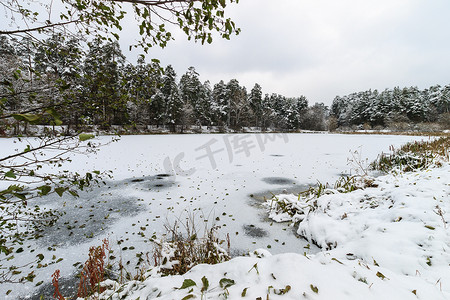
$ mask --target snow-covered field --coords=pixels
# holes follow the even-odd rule
[[[298,231],[326,247],[328,243],[337,245],[335,249],[314,254],[290,253],[272,255],[264,249],[258,250],[250,257],[239,257],[218,265],[199,265],[183,276],[159,277],[149,272],[148,279],[142,282],[133,281],[121,286],[111,286],[120,292],[113,294],[112,290],[104,293],[102,299],[119,299],[126,295],[126,299],[189,299],[193,298],[208,299],[311,299],[450,299],[450,186],[449,181],[450,165],[446,164],[443,168],[405,174],[381,176],[375,182],[379,187],[359,190],[347,194],[337,193],[318,197],[318,209],[310,213],[300,224]],[[181,289],[186,283],[190,283],[190,287]],[[292,197],[286,194],[277,197]]]
[[[246,287],[246,297],[267,299],[265,292],[270,292],[270,300],[280,297],[273,292],[285,293],[284,297],[300,300],[303,293],[312,299],[359,299],[364,298],[413,299],[415,292],[420,299],[446,299],[449,295],[449,230],[435,212],[437,204],[444,212],[449,212],[449,168],[395,177],[379,177],[380,187],[369,191],[358,191],[351,194],[324,196],[320,203],[322,210],[310,216],[309,227],[299,227],[320,243],[336,242],[339,246],[330,252],[322,252],[310,242],[297,238],[294,229],[270,220],[263,205],[264,196],[304,190],[309,185],[334,181],[343,173],[355,172],[355,164],[348,164],[347,159],[361,155],[361,161],[372,160],[382,151],[387,152],[390,145],[398,146],[409,141],[424,138],[399,136],[308,134],[241,134],[237,135],[190,135],[124,136],[117,142],[101,148],[99,154],[87,156],[75,155],[69,167],[72,171],[112,170],[115,178],[105,186],[82,194],[80,199],[48,198],[41,200],[42,205],[67,212],[41,239],[24,245],[25,251],[15,256],[24,263],[35,258],[37,253],[43,253],[48,267],[35,270],[36,276],[33,284],[17,285],[3,284],[0,288],[0,295],[11,289],[7,299],[31,295],[37,281],[49,282],[51,274],[58,268],[67,277],[76,271],[74,264],[85,261],[90,246],[100,244],[101,239],[108,237],[116,254],[133,271],[137,253],[152,251],[150,236],[164,233],[164,225],[193,215],[201,228],[203,223],[222,226],[220,234],[230,233],[232,252],[238,254],[263,248],[276,255],[263,258],[238,258],[217,266],[199,266],[183,277],[148,279],[153,283],[137,293],[157,296],[160,291],[164,299],[180,299],[188,294],[186,290],[172,290],[186,278],[194,279],[198,286],[193,291],[200,299],[201,279],[205,275],[210,285],[206,295],[210,300],[225,292],[218,283],[224,276],[236,282],[227,289],[232,299],[240,297]],[[9,139],[0,139],[0,156],[18,146]],[[158,293],[152,290],[155,285],[159,287]],[[392,222],[400,217],[402,222]],[[393,205],[388,211],[385,205]]]

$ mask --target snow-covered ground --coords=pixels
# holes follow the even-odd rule
[[[218,265],[199,265],[183,276],[161,277],[150,272],[144,282],[132,281],[122,286],[117,285],[103,294],[101,299],[181,299],[239,299],[245,297],[252,299],[428,299],[450,299],[450,164],[446,163],[445,167],[412,173],[382,176],[373,182],[379,187],[371,187],[349,193],[331,193],[317,198],[317,208],[302,218],[298,232],[319,244],[325,249],[331,244],[334,249],[313,254],[291,253],[272,255],[263,249],[251,257],[240,257]],[[283,193],[276,198],[290,198],[295,203],[297,197]]]
[[[80,199],[51,197],[41,200],[42,205],[67,212],[59,222],[39,240],[26,242],[23,252],[14,255],[22,262],[31,261],[39,253],[43,254],[48,267],[36,269],[34,283],[22,285],[4,284],[0,287],[0,295],[11,289],[7,299],[30,295],[39,281],[48,282],[55,269],[61,269],[62,276],[72,274],[76,269],[73,265],[86,260],[89,246],[100,244],[101,239],[109,237],[116,256],[130,262],[129,267],[133,272],[137,253],[152,251],[152,244],[148,241],[154,233],[159,237],[164,231],[164,224],[178,219],[183,220],[189,215],[194,215],[201,228],[203,223],[222,225],[220,234],[230,233],[232,252],[238,254],[264,247],[276,256],[264,258],[238,258],[218,266],[200,266],[187,275],[201,287],[201,277],[207,274],[211,290],[207,292],[211,297],[222,292],[217,286],[222,277],[233,276],[236,284],[228,288],[229,293],[240,296],[246,286],[248,297],[267,297],[262,293],[272,285],[276,290],[291,285],[291,290],[284,296],[306,293],[311,297],[320,296],[328,300],[327,293],[376,296],[385,288],[391,290],[392,296],[399,295],[398,299],[416,289],[418,294],[426,291],[437,297],[424,299],[440,299],[440,285],[446,292],[444,276],[438,262],[447,262],[441,268],[448,267],[449,261],[444,252],[448,236],[437,224],[424,224],[435,227],[422,232],[414,227],[417,240],[425,234],[435,234],[436,242],[412,248],[408,247],[409,235],[404,240],[396,239],[407,254],[403,255],[392,245],[394,233],[403,232],[398,228],[386,227],[386,237],[380,233],[384,227],[369,227],[375,223],[384,224],[393,210],[382,213],[380,204],[379,221],[375,210],[367,210],[371,215],[347,213],[348,218],[338,228],[334,214],[318,215],[308,232],[320,238],[337,239],[338,247],[330,252],[322,252],[310,242],[297,238],[293,229],[271,221],[262,205],[264,196],[286,192],[296,192],[316,183],[334,182],[342,173],[349,173],[356,165],[348,165],[347,158],[352,158],[350,151],[358,150],[362,161],[375,159],[379,153],[388,151],[390,145],[398,146],[412,140],[425,139],[421,137],[398,136],[310,134],[241,134],[237,135],[192,135],[124,136],[120,141],[101,148],[98,154],[88,156],[74,155],[69,166],[72,171],[113,170],[115,179],[105,186],[82,194]],[[176,299],[187,291],[171,290],[175,286],[181,286],[182,276],[171,279],[154,279],[167,299]],[[420,252],[422,248],[428,249],[432,266],[427,265],[427,258],[416,257],[417,264],[423,267],[415,272],[411,252]],[[383,192],[379,189],[371,191],[377,198],[392,193],[391,200],[404,189],[389,190],[393,183],[391,179]],[[0,156],[19,146],[10,139],[0,139]],[[343,204],[337,211],[344,209],[362,196],[355,194],[351,199],[340,198]],[[446,171],[440,175],[441,181],[448,182],[448,169],[426,173],[431,175]],[[388,248],[372,247],[379,237]],[[373,257],[380,266],[375,267],[369,257]],[[375,275],[379,272],[387,277],[383,280]],[[421,217],[405,215],[402,220]],[[256,262],[258,271],[249,271]],[[404,259],[391,258],[390,252]],[[371,229],[375,234],[363,238]],[[420,192],[411,191],[411,199]],[[448,200],[448,184],[441,187],[446,190]],[[443,210],[450,211],[449,206],[441,206]],[[442,237],[440,248],[435,245]],[[411,188],[423,186],[411,183]],[[270,298],[277,299],[272,290]],[[428,185],[428,190],[437,186]],[[316,295],[314,286],[319,289]]]

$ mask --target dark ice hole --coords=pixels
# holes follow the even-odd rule
[[[245,235],[251,236],[252,237],[259,238],[264,237],[268,235],[267,231],[259,227],[257,227],[254,225],[244,225],[243,227]]]
[[[282,177],[266,177],[261,179],[268,184],[281,185],[287,185],[295,183],[295,181],[291,179]]]

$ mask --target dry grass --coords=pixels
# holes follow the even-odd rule
[[[80,275],[80,280],[78,288],[77,297],[85,298],[97,293],[103,292],[105,288],[100,286],[100,284],[105,278],[106,271],[105,269],[106,263],[105,259],[109,251],[109,241],[105,238],[101,246],[91,247],[89,251],[89,258],[85,263]],[[59,290],[59,284],[60,270],[56,270],[52,276],[52,283],[55,290],[53,297],[59,300],[65,300],[65,299]]]
[[[65,300],[65,299],[62,295],[59,290],[59,283],[60,271],[58,268],[52,275],[52,284],[55,290],[53,297],[58,300]]]
[[[183,274],[198,264],[215,264],[227,261],[231,258],[230,253],[230,241],[229,236],[224,240],[220,240],[217,236],[218,226],[211,226],[205,225],[203,237],[199,237],[199,231],[194,221],[194,217],[192,216],[184,223],[176,222],[171,225],[166,225],[167,232],[166,236],[171,236],[170,240],[164,241],[156,241],[151,239],[156,245],[151,256],[147,255],[147,267],[143,266],[138,271],[137,276],[132,276],[120,262],[118,266],[120,273],[116,274],[119,283],[124,283],[129,280],[144,280],[147,270],[152,269],[151,265],[154,264],[154,269],[163,276]],[[89,251],[89,256],[82,269],[78,289],[77,297],[93,299],[98,295],[104,292],[105,288],[100,283],[104,281],[111,274],[107,261],[107,255],[111,252],[108,240],[106,238],[101,246],[91,247]],[[58,288],[59,270],[53,274],[53,285],[55,289],[54,297],[58,300],[65,300]]]
[[[390,132],[382,131],[377,131],[373,130],[369,131],[336,131],[332,133],[334,133],[356,135],[395,135],[416,136],[435,136],[450,137],[450,132],[436,131],[429,132],[411,131],[388,131]]]
[[[399,149],[392,149],[392,154],[382,154],[370,165],[371,169],[380,170],[384,172],[388,172],[394,169],[398,169],[405,172],[424,169],[432,165],[441,166],[442,161],[449,161],[450,137],[446,136],[430,141],[411,142],[404,145]]]
[[[205,228],[203,237],[199,237],[197,229],[192,219],[188,219],[183,225],[185,233],[181,233],[177,222],[172,226],[166,226],[167,231],[171,237],[170,241],[161,242],[157,242],[153,255],[154,265],[160,268],[162,275],[171,275],[184,274],[197,264],[215,264],[230,260],[230,242],[228,234],[226,240],[220,240],[216,234],[219,227],[215,226],[209,228]],[[226,245],[227,250],[224,250],[221,245]]]
[[[77,296],[80,297],[87,297],[97,292],[100,294],[105,289],[99,285],[105,278],[105,267],[106,263],[105,260],[106,256],[109,251],[109,241],[106,239],[104,239],[102,245],[95,247],[91,247],[89,251],[89,257],[84,266],[81,272],[80,277],[80,281]]]

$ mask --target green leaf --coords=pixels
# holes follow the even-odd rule
[[[317,286],[315,286],[311,284],[310,283],[310,287],[313,292],[317,294],[319,290],[318,290]]]
[[[2,245],[0,245],[0,253],[2,253],[2,251],[5,255],[9,255],[11,252],[12,251],[8,248]]]
[[[340,264],[344,264],[342,262],[335,258],[332,258],[332,260],[333,260],[339,263]]]
[[[219,282],[220,287],[224,289],[225,289],[235,284],[235,281],[231,279],[226,278],[222,278]]]
[[[382,279],[382,280],[386,278],[386,276],[380,272],[379,271],[376,273],[376,277],[377,276]]]
[[[24,201],[26,200],[26,195],[21,193],[13,193],[14,196]]]
[[[196,284],[193,280],[189,279],[185,279],[183,282],[182,286],[178,289],[184,289],[188,288],[192,286],[196,286]]]
[[[39,115],[31,114],[13,114],[12,117],[17,120],[19,121],[23,121],[31,123],[35,123],[40,120],[40,116]]]
[[[283,289],[274,289],[274,293],[277,295],[283,295],[287,293],[291,290],[291,286],[289,285],[285,285],[287,286]]]
[[[245,288],[244,288],[241,294],[241,297],[245,297],[248,289],[248,287],[247,287]]]
[[[45,112],[53,117],[54,124],[58,126],[62,124],[63,123],[60,118],[60,116],[56,111],[55,109],[51,108],[50,108],[45,111]]]
[[[22,151],[26,153],[31,151],[31,146],[29,145],[27,145],[25,149]]]
[[[57,126],[59,126],[63,124],[63,121],[59,119],[54,119],[54,124]]]
[[[55,191],[61,198],[63,194],[66,190],[66,188],[60,187],[56,188],[55,187]]]
[[[7,189],[7,190],[1,192],[9,193],[12,193],[18,191],[23,191],[23,187],[16,185],[10,185]]]
[[[14,178],[15,180],[16,176],[15,173],[11,170],[9,171],[5,174],[5,177],[10,178]]]
[[[85,141],[91,139],[95,137],[93,134],[80,134],[79,136],[79,140],[81,141]]]
[[[18,80],[19,79],[21,74],[20,70],[16,70],[13,74],[14,79]]]
[[[34,282],[33,281],[36,276],[34,273],[34,271],[30,272],[26,277],[23,278],[30,282]]]
[[[429,225],[425,225],[426,228],[431,230],[435,230],[435,227]]]
[[[186,300],[191,299],[197,297],[195,295],[191,294],[188,295],[182,298],[182,300]]]
[[[79,197],[79,195],[77,191],[73,190],[69,190],[69,192],[72,196],[77,197]]]
[[[45,186],[41,186],[36,189],[40,190],[40,195],[44,196],[48,194],[51,190],[51,187],[48,185],[43,185]]]
[[[209,287],[209,282],[208,280],[204,275],[201,280],[202,280],[203,288],[202,286],[201,292],[207,291],[207,290]]]

